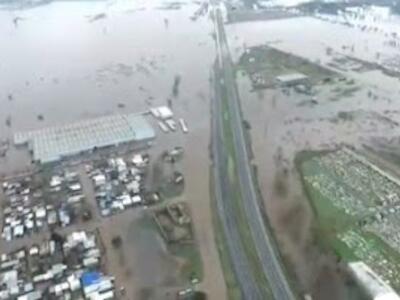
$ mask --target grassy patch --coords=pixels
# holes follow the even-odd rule
[[[340,241],[337,237],[338,233],[345,230],[354,225],[354,221],[332,204],[331,201],[321,194],[318,189],[315,188],[307,182],[303,180],[305,190],[314,214],[316,215],[318,223],[317,239],[319,242],[321,247],[327,250],[333,250],[335,254],[343,259],[350,261],[357,259],[352,250]],[[318,164],[314,160],[309,160],[301,164],[301,171],[304,179],[305,174],[309,175],[314,174],[320,171]]]
[[[250,47],[240,58],[238,66],[238,70],[243,70],[251,76],[254,85],[254,75],[260,75],[264,80],[266,86],[272,86],[275,81],[275,77],[280,75],[299,72],[309,76],[311,82],[316,84],[319,83],[325,79],[330,78],[337,77],[337,73],[313,63],[305,59],[264,45],[265,46]]]
[[[184,262],[181,271],[181,277],[186,280],[191,280],[195,278],[201,281],[203,278],[203,268],[201,256],[198,249],[195,244],[191,243],[186,244],[172,244],[168,245],[168,248],[171,253],[172,254],[184,260]]]
[[[323,188],[322,184],[331,184],[338,190],[346,191],[347,195],[351,195],[356,199],[362,199],[365,203],[366,207],[370,207],[376,195],[367,191],[363,187],[364,196],[354,189],[350,187],[350,184],[329,168],[321,164],[319,157],[324,154],[318,153],[306,152],[299,155],[296,159],[296,165],[301,175],[304,189],[312,207],[313,211],[316,216],[318,228],[316,233],[319,244],[325,249],[334,251],[337,256],[347,262],[355,261],[359,260],[364,262],[386,280],[388,280],[394,288],[400,289],[400,280],[397,275],[400,274],[400,254],[374,233],[368,231],[368,227],[364,227],[359,221],[366,217],[370,217],[371,212],[366,215],[364,210],[357,210],[355,214],[350,214],[344,209],[338,206],[334,198],[330,199],[330,197],[340,197],[340,193],[328,194],[321,192]],[[330,179],[327,181],[308,181],[308,177],[322,174]]]
[[[169,253],[174,256],[182,260],[182,266],[180,270],[180,275],[182,279],[189,282],[195,278],[202,281],[204,275],[203,272],[203,265],[201,255],[195,241],[191,242],[179,242],[169,243],[164,239]],[[139,220],[135,226],[139,226],[141,229],[155,231],[159,233],[163,236],[160,229],[155,220],[155,219],[147,215]]]
[[[150,215],[146,214],[141,217],[135,222],[135,226],[141,228],[139,229],[155,231],[159,232],[159,228],[154,220]]]
[[[358,260],[361,259],[354,254],[354,250],[348,247],[347,245],[336,238],[332,238],[330,241],[330,246],[331,244],[332,249],[336,255],[345,261],[349,262]]]
[[[385,257],[392,257],[396,259],[396,263],[400,262],[400,253],[399,253],[395,250],[389,246],[378,236],[372,233],[368,232],[363,232],[363,236],[367,239],[378,249],[383,253]]]
[[[338,231],[344,230],[349,226],[354,225],[354,220],[350,218],[338,208],[333,205],[330,199],[329,199],[320,193],[319,189],[314,187],[310,184],[304,180],[307,196],[308,194],[308,198],[312,200],[311,203],[314,213],[318,218],[320,226],[323,231],[329,235],[330,231],[334,234]],[[302,169],[301,168],[303,177],[317,174],[324,171],[320,167],[317,162],[313,160],[310,160],[305,162],[301,165]]]
[[[182,195],[184,190],[184,184],[176,184],[169,182],[164,182],[160,187],[160,192],[163,199],[172,199],[178,197]]]

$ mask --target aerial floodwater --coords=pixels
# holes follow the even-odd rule
[[[166,104],[166,99],[171,95],[175,76],[182,76],[182,83],[179,91],[184,102],[195,101],[199,94],[206,94],[208,90],[209,67],[214,59],[214,45],[211,36],[211,24],[207,18],[192,20],[191,17],[199,6],[189,3],[182,3],[177,7],[166,2],[148,1],[76,1],[60,2],[56,1],[37,6],[30,4],[22,5],[4,4],[0,13],[0,40],[2,60],[0,64],[0,107],[0,140],[11,137],[12,132],[34,129],[112,113],[141,112],[156,104]],[[189,109],[188,105],[178,107],[178,109]]]
[[[32,283],[36,299],[47,299],[60,292],[89,300],[88,288],[71,288],[100,277],[112,288],[106,291],[119,299],[151,300],[202,299],[199,294],[213,300],[257,300],[272,299],[357,300],[400,292],[400,130],[400,0],[181,0],[0,0],[0,255],[0,278],[17,278],[18,285],[0,285],[0,296],[13,292],[18,299]],[[5,277],[3,265],[21,265]],[[47,277],[59,269],[64,273],[54,281]]]
[[[243,107],[244,118],[249,122],[254,154],[267,213],[281,243],[283,252],[295,267],[294,271],[302,285],[314,289],[313,296],[317,299],[351,299],[353,291],[348,291],[348,285],[339,265],[335,261],[340,250],[334,247],[334,254],[329,251],[324,256],[313,247],[322,236],[328,240],[330,235],[325,232],[314,234],[320,217],[314,215],[315,207],[306,205],[309,194],[304,195],[297,170],[301,164],[298,153],[304,151],[329,151],[346,145],[354,147],[363,153],[376,147],[374,141],[378,137],[380,147],[386,150],[388,143],[393,147],[390,151],[398,151],[398,142],[400,115],[400,107],[397,99],[400,94],[398,74],[400,68],[398,36],[400,29],[400,20],[398,15],[391,13],[389,7],[367,6],[361,7],[339,8],[339,12],[325,14],[318,12],[305,16],[301,14],[296,17],[233,23],[226,27],[232,56],[238,67],[237,80],[241,99],[247,103]],[[313,89],[305,91],[300,88],[276,88],[275,76],[294,73],[308,74]],[[395,271],[387,271],[380,274],[388,277]],[[358,255],[359,260],[368,261],[364,255]]]
[[[93,222],[86,226],[88,230],[99,228],[106,247],[111,247],[111,240],[117,235],[125,241],[119,251],[108,250],[108,267],[116,278],[117,285],[128,299],[176,299],[177,291],[186,289],[201,280],[201,289],[216,299],[225,299],[225,288],[212,226],[212,214],[210,209],[209,186],[210,80],[210,74],[215,57],[214,27],[205,4],[188,1],[118,1],[0,1],[0,175],[4,180],[42,168],[39,162],[32,163],[32,153],[28,153],[27,147],[14,147],[14,134],[36,130],[58,132],[55,128],[65,133],[74,126],[83,126],[87,120],[120,115],[124,118],[136,114],[143,115],[156,133],[156,142],[140,153],[150,157],[152,163],[144,184],[141,180],[140,194],[144,196],[144,185],[149,186],[149,191],[164,187],[167,176],[175,176],[179,186],[184,179],[185,197],[174,191],[165,196],[180,202],[175,211],[189,207],[196,213],[186,219],[187,233],[192,243],[181,247],[175,242],[172,247],[161,235],[153,219],[153,212],[160,210],[160,220],[171,226],[169,203],[163,204],[159,208],[151,207],[151,213],[147,213],[147,204],[134,208],[135,213],[109,218],[100,215],[92,186],[92,178],[87,177],[81,160],[74,170],[78,173],[83,189],[92,209]],[[167,133],[158,127],[164,123],[150,114],[150,109],[160,106],[168,107],[177,119],[168,121]],[[25,244],[20,231],[11,242],[0,239],[0,253],[7,253]],[[133,165],[132,156],[139,153],[130,151],[127,156],[119,157],[119,162]],[[110,156],[125,155],[126,148],[113,146]],[[171,155],[171,164],[166,163],[169,151],[180,153],[179,160]],[[60,175],[66,173],[56,164],[50,171]],[[1,202],[5,201],[0,187]],[[97,123],[100,131],[106,127]],[[162,173],[163,168],[167,169],[168,175]],[[93,140],[99,132],[93,131]],[[47,177],[45,187],[51,181]],[[35,233],[32,240],[39,239]]]

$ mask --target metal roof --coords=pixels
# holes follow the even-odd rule
[[[286,83],[294,82],[295,81],[304,80],[308,79],[308,76],[304,74],[300,73],[292,73],[290,74],[289,74],[278,76],[276,78],[279,82]]]
[[[87,272],[83,274],[82,273],[81,279],[82,285],[85,287],[95,284],[96,284],[101,281],[101,273],[97,272]]]
[[[98,148],[109,146],[132,141],[141,141],[151,139],[155,137],[155,133],[152,127],[142,115],[134,114],[128,114],[126,115],[115,115],[86,120],[73,123],[66,125],[47,128],[25,132],[19,132],[14,135],[14,144],[19,145],[28,144],[33,153],[34,160],[45,163],[59,160],[63,157]]]
[[[355,277],[355,278],[363,287],[373,299],[380,300],[400,300],[400,296],[395,292],[389,284],[388,284],[377,274],[367,265],[364,262],[358,261],[349,263],[349,267],[351,272]]]

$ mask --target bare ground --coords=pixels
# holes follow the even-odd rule
[[[195,133],[188,137],[188,142],[186,146],[186,158],[184,162],[184,168],[187,175],[185,192],[187,200],[191,207],[193,221],[195,226],[195,233],[203,261],[204,279],[201,285],[201,289],[208,292],[210,299],[226,299],[226,289],[220,263],[217,249],[215,243],[215,237],[213,227],[211,208],[210,203],[209,170],[208,135],[199,136]]]

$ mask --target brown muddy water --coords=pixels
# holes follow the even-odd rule
[[[198,288],[208,292],[211,299],[226,299],[224,282],[212,227],[209,193],[209,176],[210,86],[209,79],[215,57],[215,45],[212,37],[213,25],[207,14],[198,14],[200,5],[187,1],[179,5],[153,1],[78,1],[58,2],[17,10],[0,10],[0,141],[12,137],[13,132],[44,127],[108,114],[142,112],[152,106],[167,104],[167,99],[171,99],[173,111],[178,118],[185,118],[190,134],[176,133],[163,134],[151,120],[157,133],[155,145],[149,150],[152,159],[176,146],[184,146],[185,199],[196,213],[193,217],[194,229],[203,261],[204,279]],[[129,282],[135,292],[140,292],[135,299],[166,299],[165,290],[172,284],[174,293],[170,293],[171,298],[177,294],[173,274],[176,270],[175,261],[165,256],[158,237],[147,232],[132,231],[130,247],[139,254],[133,255],[132,272],[136,279]],[[5,158],[0,158],[0,175],[25,170],[29,165],[29,155],[25,152],[12,149]],[[173,85],[179,75],[179,90]],[[129,217],[124,224],[129,224]],[[117,233],[121,228],[114,228]]]
[[[399,70],[400,62],[398,54],[400,43],[397,36],[400,32],[400,18],[398,17],[385,21],[365,21],[365,24],[354,24],[350,22],[345,25],[335,20],[330,19],[326,20],[309,16],[289,19],[274,20],[267,22],[238,23],[230,25],[231,41],[231,46],[252,46],[266,43],[284,51],[305,57],[314,62],[325,63],[332,59],[333,54],[341,55],[356,58],[374,64],[378,64],[393,70]]]
[[[178,74],[181,79],[178,96],[173,101],[173,110],[189,120],[189,126],[194,135],[188,135],[187,142],[191,170],[198,170],[190,190],[199,191],[201,187],[208,191],[208,165],[201,162],[206,158],[209,129],[209,74],[215,55],[214,43],[211,36],[212,24],[207,16],[191,20],[199,5],[184,2],[179,9],[165,9],[165,3],[155,1],[57,2],[29,9],[0,11],[0,139],[9,138],[17,131],[44,127],[107,114],[143,111],[154,105],[166,104],[168,98],[173,98],[174,80]],[[313,218],[302,192],[293,164],[295,152],[305,149],[324,149],[344,142],[359,146],[371,137],[399,135],[398,126],[387,120],[377,119],[375,112],[400,123],[400,106],[394,101],[399,92],[398,80],[373,73],[349,73],[360,81],[363,88],[351,97],[334,102],[326,101],[330,91],[322,91],[318,106],[310,107],[298,105],[304,99],[295,94],[287,96],[278,91],[268,90],[256,93],[251,91],[250,84],[246,78],[238,78],[244,114],[251,124],[251,134],[256,162],[258,166],[260,185],[269,217],[302,289],[313,292],[317,299],[346,299],[346,281],[334,259],[330,255],[323,254],[315,247],[312,236]],[[284,21],[237,24],[228,29],[232,51],[236,59],[240,55],[244,43],[255,45],[282,40],[278,43],[280,50],[297,51],[312,60],[320,59],[324,62],[326,44],[321,46],[311,29],[316,28],[314,19]],[[30,158],[25,155],[12,150],[5,159],[0,158],[0,173],[25,168]],[[297,39],[299,25],[307,26],[307,38],[313,51],[308,51]],[[205,245],[213,243],[207,232],[212,229],[205,225],[198,230]],[[337,119],[340,111],[355,112],[356,118],[351,122]],[[378,95],[378,99],[368,98],[368,89]],[[176,143],[164,136],[159,141],[167,140],[171,147]],[[203,246],[211,253],[216,257],[214,247]],[[332,28],[323,26],[326,37]],[[203,214],[194,217],[203,221]],[[205,198],[200,206],[208,205]],[[150,280],[152,274],[143,274]]]
[[[315,299],[358,299],[349,283],[349,279],[343,270],[343,265],[339,264],[333,254],[321,250],[316,243],[313,233],[315,229],[315,220],[307,200],[303,193],[299,177],[295,168],[294,161],[297,152],[303,150],[320,150],[334,148],[343,143],[360,147],[372,137],[384,135],[397,135],[391,125],[382,122],[378,122],[368,115],[361,114],[352,121],[342,121],[337,119],[337,113],[343,109],[351,111],[358,108],[356,101],[332,107],[323,109],[325,105],[329,107],[331,103],[319,104],[311,108],[297,107],[296,104],[301,101],[296,95],[288,96],[273,90],[265,91],[262,95],[251,92],[250,84],[246,78],[239,79],[242,100],[247,102],[243,105],[244,115],[251,125],[251,136],[254,155],[254,162],[257,166],[259,183],[267,213],[291,272],[297,280],[299,289],[305,292],[311,292]]]
[[[70,122],[81,119],[114,113],[143,111],[154,105],[167,104],[167,98],[172,97],[174,78],[180,76],[179,94],[175,102],[174,110],[181,112],[190,110],[192,105],[200,105],[209,91],[208,82],[210,66],[215,57],[214,43],[211,36],[212,26],[207,14],[193,21],[189,18],[199,9],[199,5],[190,2],[182,4],[178,7],[169,7],[167,3],[152,1],[118,1],[90,1],[56,2],[28,9],[12,10],[0,9],[0,140],[11,137],[14,132]],[[2,169],[13,169],[21,156],[11,154],[3,164]],[[193,120],[194,126],[204,126],[201,116],[194,115]]]
[[[335,84],[317,88],[317,93],[314,97],[293,92],[287,94],[278,89],[253,90],[249,78],[239,71],[237,77],[244,116],[251,126],[250,133],[254,155],[254,161],[257,166],[260,186],[267,212],[291,271],[297,279],[301,290],[311,293],[315,299],[356,299],[360,297],[345,272],[343,267],[331,253],[321,250],[316,244],[314,235],[315,221],[307,200],[304,195],[294,163],[294,158],[299,151],[331,149],[346,144],[360,148],[377,137],[392,139],[400,135],[400,105],[397,100],[400,91],[397,78],[388,76],[377,70],[370,70],[363,72],[335,70],[344,76],[353,79],[358,88],[350,95],[343,97],[334,97]],[[339,51],[342,44],[359,43],[354,55],[360,54],[361,59],[372,59],[371,48],[362,48],[367,44],[385,48],[388,52],[393,51],[383,44],[384,37],[365,32],[356,34],[356,29],[311,18],[292,18],[285,20],[227,25],[227,29],[231,50],[236,62],[247,47],[267,44],[288,53],[293,53],[309,60],[326,66],[332,58],[326,52],[326,47],[331,46]],[[311,99],[316,102],[312,105],[303,105]]]

